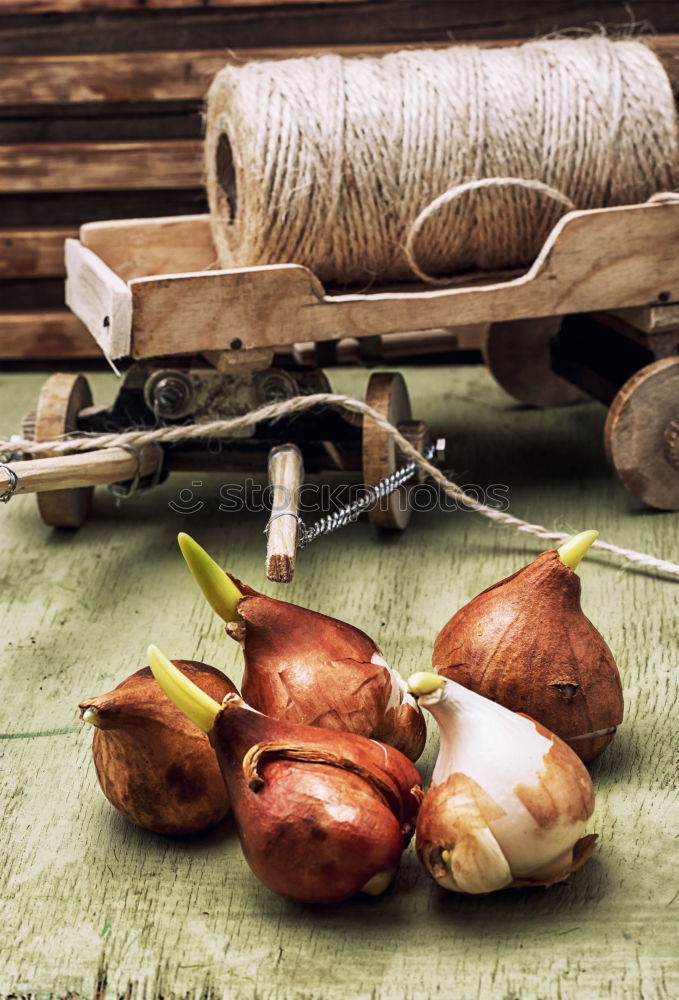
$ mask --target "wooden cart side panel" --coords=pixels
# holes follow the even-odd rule
[[[246,348],[293,342],[365,336],[460,325],[644,305],[674,297],[679,289],[679,259],[675,251],[679,238],[679,204],[655,204],[570,213],[558,222],[529,272],[517,279],[482,286],[354,295],[327,296],[311,272],[300,266],[288,265],[136,279],[130,282],[134,305],[133,355],[138,358],[171,353],[226,349],[236,339]]]
[[[74,239],[67,239],[65,247],[67,279],[66,284],[66,304],[87,327],[108,358],[117,358],[129,355],[131,350],[132,296],[124,281],[101,261],[97,255]]]
[[[132,355],[137,358],[166,354],[228,349],[236,340],[240,349],[292,343],[300,339],[325,339],[321,336],[307,337],[301,314],[308,306],[323,301],[323,289],[309,270],[297,265],[275,265],[234,270],[160,276],[133,280],[129,283],[133,301]]]
[[[173,274],[215,268],[217,259],[210,228],[209,216],[205,214],[88,223],[80,227],[81,244],[93,251],[107,266],[124,280],[145,276]]]

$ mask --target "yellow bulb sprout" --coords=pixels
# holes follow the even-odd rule
[[[207,552],[187,534],[182,532],[178,536],[178,543],[189,569],[211,607],[226,622],[241,620],[237,606],[243,594]]]
[[[408,680],[408,688],[411,693],[417,696],[422,696],[433,693],[436,690],[445,686],[446,681],[444,677],[440,675],[423,671],[414,673]]]
[[[147,648],[150,668],[156,680],[167,697],[196,725],[208,734],[213,727],[215,719],[221,708],[220,704],[209,696],[190,680],[153,644]]]
[[[564,543],[558,550],[558,554],[562,563],[573,570],[575,570],[590,547],[599,536],[599,532],[595,530],[586,530],[574,536]]]

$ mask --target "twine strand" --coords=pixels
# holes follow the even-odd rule
[[[320,406],[338,407],[371,419],[392,439],[402,453],[424,470],[446,495],[494,522],[548,541],[561,543],[571,535],[550,530],[539,524],[527,522],[507,512],[490,507],[468,494],[417,450],[381,413],[363,401],[341,394],[317,393],[268,404],[238,416],[197,424],[129,431],[89,436],[66,437],[46,442],[40,442],[14,437],[0,442],[0,454],[24,451],[33,455],[53,455],[102,449],[128,445],[141,446],[152,442],[175,443],[180,441],[228,436],[266,421],[272,421]],[[622,547],[599,539],[591,547],[627,560],[637,565],[679,578],[679,565],[650,554]]]
[[[539,181],[513,177],[491,177],[460,184],[446,191],[427,205],[417,217],[408,230],[404,251],[409,266],[414,275],[428,284],[447,285],[453,276],[436,277],[423,271],[417,262],[415,244],[418,237],[428,219],[443,206],[448,205],[466,193],[490,188],[517,187],[525,190],[538,192],[563,205],[568,212],[576,208],[574,201],[557,189]]]

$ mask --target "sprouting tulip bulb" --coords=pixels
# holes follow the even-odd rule
[[[243,594],[221,568],[203,548],[187,534],[182,532],[178,534],[178,543],[189,569],[211,607],[226,622],[241,620],[237,607]]]
[[[436,690],[445,686],[446,680],[443,676],[429,672],[424,671],[414,673],[408,680],[408,688],[411,693],[417,696],[422,696],[433,693]]]
[[[209,733],[213,727],[215,719],[221,707],[219,703],[209,696],[190,680],[153,644],[147,648],[150,668],[157,682],[170,701],[204,732]]]
[[[595,530],[586,530],[574,536],[564,543],[558,550],[559,557],[563,564],[573,570],[576,570],[580,562],[595,540],[598,538],[599,532]]]

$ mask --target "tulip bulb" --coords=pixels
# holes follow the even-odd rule
[[[254,708],[275,719],[355,733],[394,746],[415,761],[420,756],[427,736],[423,717],[400,674],[388,666],[375,642],[358,628],[322,614],[259,593],[223,571],[198,544],[182,532],[178,541],[191,571],[214,610],[226,621],[226,632],[242,645],[245,664],[242,686],[243,699]]]
[[[610,649],[596,628],[583,614],[580,604],[581,583],[575,569],[598,533],[589,530],[567,541],[559,550],[546,551],[522,569],[479,594],[453,616],[440,632],[434,644],[433,667],[442,675],[517,712],[523,712],[540,722],[570,745],[583,760],[590,761],[600,754],[612,739],[623,716],[623,699],[619,673]]]
[[[103,794],[127,820],[153,832],[176,835],[199,832],[219,822],[229,810],[228,793],[213,751],[205,734],[196,729],[160,690],[147,666],[133,674],[107,694],[84,700],[80,705],[81,719],[95,728],[92,749],[96,772]],[[194,681],[195,689],[221,700],[226,694],[238,692],[230,680],[218,670],[196,661],[175,660],[173,664]]]
[[[149,648],[149,661],[157,680],[170,699],[208,732],[227,785],[243,852],[252,871],[270,890],[297,901],[311,903],[339,902],[361,891],[373,894],[384,891],[392,879],[404,847],[411,835],[422,794],[419,774],[413,764],[397,750],[357,735],[274,720],[252,709],[237,695],[229,695],[222,705],[193,691],[189,681],[153,646]]]
[[[444,888],[465,893],[486,893],[512,886],[549,885],[562,880],[587,860],[594,848],[596,835],[581,836],[594,808],[594,791],[588,772],[575,753],[558,738],[534,720],[511,711],[437,674],[414,674],[408,686],[437,721],[440,732],[440,747],[432,778],[417,818],[416,849],[425,871]]]

